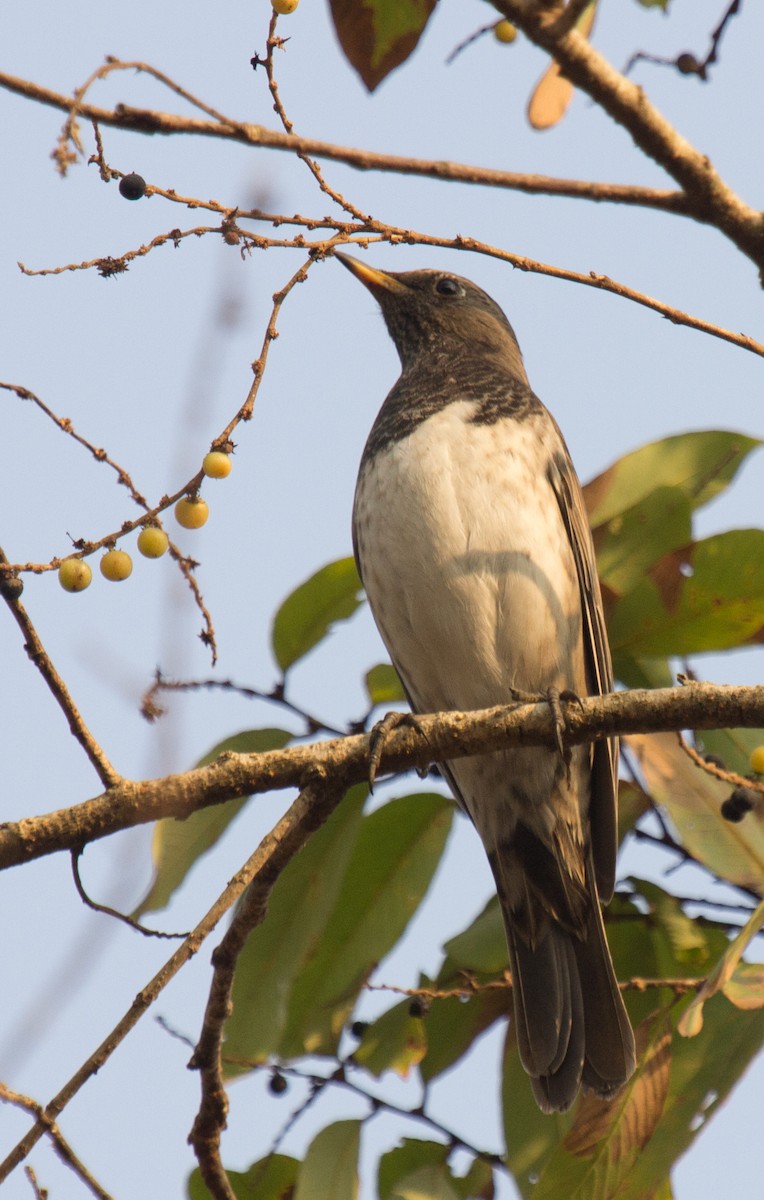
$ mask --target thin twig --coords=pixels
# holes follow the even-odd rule
[[[104,787],[108,789],[118,785],[122,779],[87,726],[64,681],[57,671],[20,599],[21,592],[12,590],[3,583],[0,592],[24,637],[24,648],[29,658],[40,673],[66,719],[72,734],[81,746]],[[0,548],[0,568],[5,568],[2,574],[7,579],[7,572],[14,572],[4,553]]]
[[[295,703],[286,696],[281,685],[269,691],[265,691],[237,683],[231,679],[174,680],[164,677],[158,669],[154,681],[141,700],[141,712],[151,720],[163,711],[156,699],[161,692],[187,692],[216,690],[233,693],[246,699],[262,701],[282,707],[304,722],[306,735],[312,735],[321,731],[339,737],[347,731],[326,723]]]
[[[325,822],[342,798],[343,788],[317,776],[300,794],[285,815],[265,838],[247,864],[251,882],[224,938],[213,954],[213,975],[200,1038],[189,1065],[200,1072],[201,1103],[188,1139],[194,1149],[204,1181],[216,1199],[236,1200],[220,1158],[220,1138],[226,1122],[228,1103],[223,1076],[221,1055],[225,1022],[231,1011],[231,994],[236,964],[251,931],[265,919],[270,892],[284,867],[311,834]]]
[[[294,136],[294,128],[281,100],[274,70],[273,51],[283,46],[283,40],[274,36],[279,16],[274,12],[271,18],[268,37],[266,58],[262,64],[265,68],[269,89],[273,102],[273,107],[287,135]],[[317,163],[306,153],[298,151],[297,156],[305,163],[323,193],[345,210],[348,214],[362,224],[367,225],[371,219],[329,185],[325,180]]]
[[[206,938],[247,888],[260,861],[258,849],[230,882],[195,928],[156,974],[137,994],[127,1011],[93,1053],[78,1069],[68,1082],[39,1114],[34,1125],[0,1164],[0,1184],[23,1161],[55,1121],[69,1102],[102,1067],[177,973],[197,952]]]
[[[764,796],[764,781],[751,778],[717,765],[700,754],[691,746],[686,741],[680,730],[677,737],[680,747],[693,764],[707,774],[723,782],[731,784],[736,787],[744,787]]]
[[[108,455],[106,450],[96,446],[75,429],[70,418],[58,416],[41,398],[27,388],[16,384],[0,381],[0,388],[12,392],[21,400],[30,402],[38,408],[63,432],[89,451],[93,458],[98,462],[106,463],[116,473],[118,483],[126,488],[136,504],[145,510],[149,508],[147,500],[137,489],[129,473]]]
[[[112,1200],[111,1196],[96,1180],[75,1153],[61,1132],[55,1121],[48,1121],[41,1105],[31,1098],[15,1091],[0,1081],[0,1099],[22,1109],[42,1122],[58,1157],[71,1169],[98,1200]]]
[[[87,893],[82,882],[79,870],[79,857],[83,851],[72,851],[71,856],[72,872],[76,890],[80,898],[87,907],[94,911],[117,919],[143,936],[161,939],[180,940],[190,936],[189,931],[175,933],[155,930],[145,926],[135,919],[110,906],[101,904],[93,900]]]

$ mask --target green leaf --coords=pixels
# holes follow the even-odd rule
[[[761,442],[738,432],[710,430],[684,433],[648,444],[623,457],[585,486],[584,494],[591,525],[595,528],[630,509],[660,487],[681,488],[695,509],[708,502],[727,487],[746,458]]]
[[[440,987],[449,986],[463,972],[498,976],[508,967],[508,955],[504,930],[498,900],[494,895],[467,929],[451,938],[445,945],[446,958],[438,975],[437,982]]]
[[[420,1067],[423,1079],[428,1082],[450,1067],[468,1051],[477,1038],[498,1020],[507,1015],[511,1008],[511,994],[503,977],[508,965],[508,959],[505,935],[497,898],[493,897],[468,928],[448,941],[444,947],[446,954],[434,985],[441,992],[457,990],[459,995],[434,1000],[426,1021],[427,1053]],[[472,991],[470,981],[479,987]]]
[[[453,1176],[446,1163],[441,1166],[422,1167],[398,1182],[393,1193],[393,1200],[461,1200],[453,1185]]]
[[[703,986],[685,1009],[678,1027],[683,1036],[696,1036],[703,1024],[703,1009],[707,1001],[730,982],[745,950],[764,925],[764,901],[762,901],[753,912],[743,927],[727,948],[714,969],[708,976]]]
[[[407,1078],[412,1067],[420,1063],[427,1050],[427,1038],[424,1019],[410,1015],[411,999],[406,999],[385,1012],[368,1026],[354,1055],[354,1061],[378,1078],[387,1070],[392,1070],[402,1078]]]
[[[455,1176],[453,1181],[456,1189],[462,1200],[494,1200],[495,1192],[493,1170],[488,1163],[476,1157],[467,1173],[464,1177]]]
[[[635,658],[623,653],[618,653],[613,660],[614,675],[624,686],[631,688],[653,688],[674,686],[675,676],[666,658]]]
[[[674,734],[631,735],[626,742],[636,756],[653,799],[667,811],[682,843],[690,853],[718,876],[764,895],[764,818],[754,811],[738,824],[727,822],[721,815],[721,806],[731,787],[710,776],[694,764],[681,749]]]
[[[346,57],[358,73],[369,91],[373,91],[388,74],[408,58],[415,48],[435,6],[436,0],[330,0],[331,12],[338,38]]]
[[[718,996],[707,1004],[707,1026],[700,1038],[689,1041],[672,1031],[670,1045],[671,1067],[666,1088],[665,1040],[668,1028],[660,1013],[673,1015],[678,1007],[673,989],[648,988],[643,991],[627,990],[625,998],[641,1050],[638,1074],[610,1104],[585,1096],[570,1113],[544,1116],[536,1107],[518,1056],[510,1021],[505,1051],[503,1100],[507,1161],[523,1197],[539,1200],[563,1197],[567,1200],[600,1200],[613,1196],[639,1200],[657,1195],[674,1162],[691,1142],[716,1088],[717,1059],[724,1057],[723,1030],[734,1030],[729,1061],[719,1072],[719,1087],[728,1091],[760,1047],[764,1024],[749,1020],[763,1017],[763,1013],[738,1013]],[[675,946],[682,943],[655,915],[666,895],[659,889],[652,894],[653,912],[643,915],[632,901],[618,893],[606,910],[607,934],[619,979],[656,977],[702,979],[704,973],[676,958]],[[713,959],[729,945],[723,931],[705,927],[703,932]],[[736,1028],[730,1014],[750,1021],[744,1033]],[[640,1148],[640,1130],[651,1134]]]
[[[505,1039],[501,1096],[506,1146],[506,1159],[507,1165],[524,1200],[534,1196],[535,1186],[545,1166],[572,1121],[571,1113],[547,1115],[541,1112],[533,1098],[527,1076],[520,1062],[514,1030],[514,1021],[510,1020]]]
[[[667,934],[675,961],[684,969],[691,969],[693,974],[699,975],[705,971],[712,960],[708,939],[699,925],[685,914],[678,900],[654,883],[647,880],[632,878],[631,882],[642,897],[648,901],[653,919]]]
[[[153,881],[147,894],[133,914],[136,918],[147,912],[164,909],[197,860],[212,848],[247,801],[249,797],[241,797],[199,810],[183,820],[169,819],[160,820],[155,824],[152,839],[152,857],[155,871]],[[265,728],[241,732],[220,742],[196,764],[200,767],[210,764],[226,751],[244,754],[264,752],[285,747],[294,736],[290,732],[276,728]]]
[[[273,1153],[253,1164],[245,1172],[227,1171],[227,1177],[237,1200],[289,1200],[301,1165],[300,1161],[287,1155]],[[188,1182],[188,1193],[190,1200],[211,1200],[211,1195],[203,1181],[198,1168],[191,1175]]]
[[[620,845],[642,815],[650,809],[649,799],[643,790],[635,784],[625,780],[620,780],[618,787],[618,841]]]
[[[398,940],[425,895],[443,851],[454,806],[442,795],[420,794],[400,798],[361,818],[366,788],[353,788],[334,815],[289,865],[273,888],[267,920],[253,932],[240,958],[234,984],[234,1012],[226,1027],[226,1049],[232,1057],[260,1062],[272,1054],[285,1059],[308,1054],[336,1054],[340,1035],[360,990],[373,969]]]
[[[478,991],[473,995],[465,991],[465,998],[451,997],[434,1000],[425,1024],[426,1054],[420,1065],[420,1071],[424,1081],[429,1082],[448,1069],[467,1053],[478,1038],[497,1021],[507,1016],[511,1010],[511,993],[508,987],[498,987]]]
[[[360,607],[362,586],[353,558],[349,557],[327,564],[290,594],[280,606],[275,616],[271,636],[273,652],[279,667],[284,672],[317,645],[327,634],[335,622],[349,618]]]
[[[233,990],[233,1014],[226,1026],[226,1052],[228,1056],[256,1063],[278,1054],[287,1022],[292,990],[327,933],[360,825],[367,791],[361,786],[352,789],[332,815],[282,872],[271,893],[267,918],[250,936],[238,961]],[[228,1077],[246,1068],[225,1064]]]
[[[423,1167],[439,1167],[445,1164],[450,1152],[449,1146],[436,1142],[405,1138],[399,1146],[381,1156],[378,1171],[378,1200],[395,1200],[398,1194],[395,1189],[398,1182]]]
[[[652,1196],[678,1159],[684,1154],[720,1106],[754,1057],[760,1052],[764,1037],[764,1011],[743,1012],[735,1008],[722,996],[716,996],[706,1005],[704,1029],[698,1037],[690,1039],[674,1036],[672,1040],[672,1059],[670,1081],[662,1118],[631,1172],[618,1200],[642,1200],[646,1196]]]
[[[379,1200],[492,1200],[494,1195],[493,1172],[488,1164],[475,1158],[466,1176],[455,1176],[448,1162],[452,1147],[441,1143],[405,1139],[402,1145],[382,1156],[379,1167],[378,1194]]]
[[[678,656],[736,647],[764,641],[764,530],[750,529],[731,531],[708,538],[665,555],[636,586],[616,603],[608,623],[613,656]]]
[[[440,794],[419,793],[394,799],[365,817],[326,933],[294,987],[290,1001],[289,1020],[281,1052],[288,1057],[306,1052],[335,1054],[343,1026],[352,1011],[358,993],[376,966],[398,941],[425,896],[443,852],[453,816],[453,804]]]
[[[671,1064],[671,1027],[667,1017],[660,1015],[636,1029],[638,1063],[636,1071],[628,1083],[612,1100],[603,1101],[593,1096],[582,1096],[576,1107],[573,1122],[562,1141],[547,1161],[533,1195],[534,1200],[558,1200],[564,1179],[565,1195],[572,1200],[588,1200],[592,1197],[606,1198],[621,1194],[627,1189],[630,1174],[661,1120],[668,1090]]]
[[[688,544],[692,537],[692,505],[690,499],[683,490],[677,487],[659,487],[630,508],[614,516],[597,528],[594,534],[598,570],[607,598],[612,593],[621,596],[640,582],[646,570],[667,552]]]
[[[357,1120],[346,1120],[333,1123],[319,1132],[309,1147],[304,1161],[300,1166],[293,1200],[356,1200],[359,1185],[358,1172],[358,1156],[360,1141],[361,1122]]]
[[[374,666],[365,674],[365,684],[370,703],[373,706],[406,701],[406,695],[396,670],[391,664],[383,663]]]
[[[729,770],[745,776],[750,771],[750,757],[753,750],[764,743],[764,729],[726,729],[725,730],[703,731],[700,735],[704,751],[718,756]]]

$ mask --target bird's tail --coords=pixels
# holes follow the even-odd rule
[[[516,916],[502,904],[512,971],[516,1034],[521,1061],[530,1078],[536,1100],[543,1112],[565,1111],[572,1105],[581,1085],[604,1098],[612,1097],[629,1078],[635,1067],[634,1036],[618,987],[606,938],[600,905],[589,873],[590,902],[584,927],[576,934],[547,917],[533,945],[520,934]]]

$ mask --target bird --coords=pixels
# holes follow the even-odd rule
[[[353,503],[353,542],[357,566],[370,609],[414,713],[473,710],[510,702],[520,693],[548,698],[560,717],[562,700],[611,691],[612,668],[592,539],[579,480],[558,424],[530,388],[517,338],[503,310],[481,288],[459,275],[439,270],[384,271],[346,254],[335,255],[376,299],[401,361],[401,374],[376,415],[362,455]],[[568,1110],[582,1089],[610,1100],[635,1070],[634,1038],[609,953],[601,907],[614,892],[617,843],[617,740],[570,747],[564,754],[548,746],[514,747],[436,765],[482,840],[494,878],[507,939],[517,1046],[537,1104],[546,1114]]]

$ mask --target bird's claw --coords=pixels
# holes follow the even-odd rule
[[[378,722],[370,730],[368,778],[369,791],[373,794],[377,773],[388,737],[393,730],[403,725],[407,725],[421,732],[416,715],[410,712],[390,711]]]
[[[567,725],[563,708],[563,704],[574,703],[582,708],[582,701],[579,695],[568,688],[561,691],[553,687],[546,691],[546,700],[549,705],[553,719],[555,743],[559,755],[565,765],[569,777],[570,773],[571,749],[565,742],[565,736],[567,729]]]

